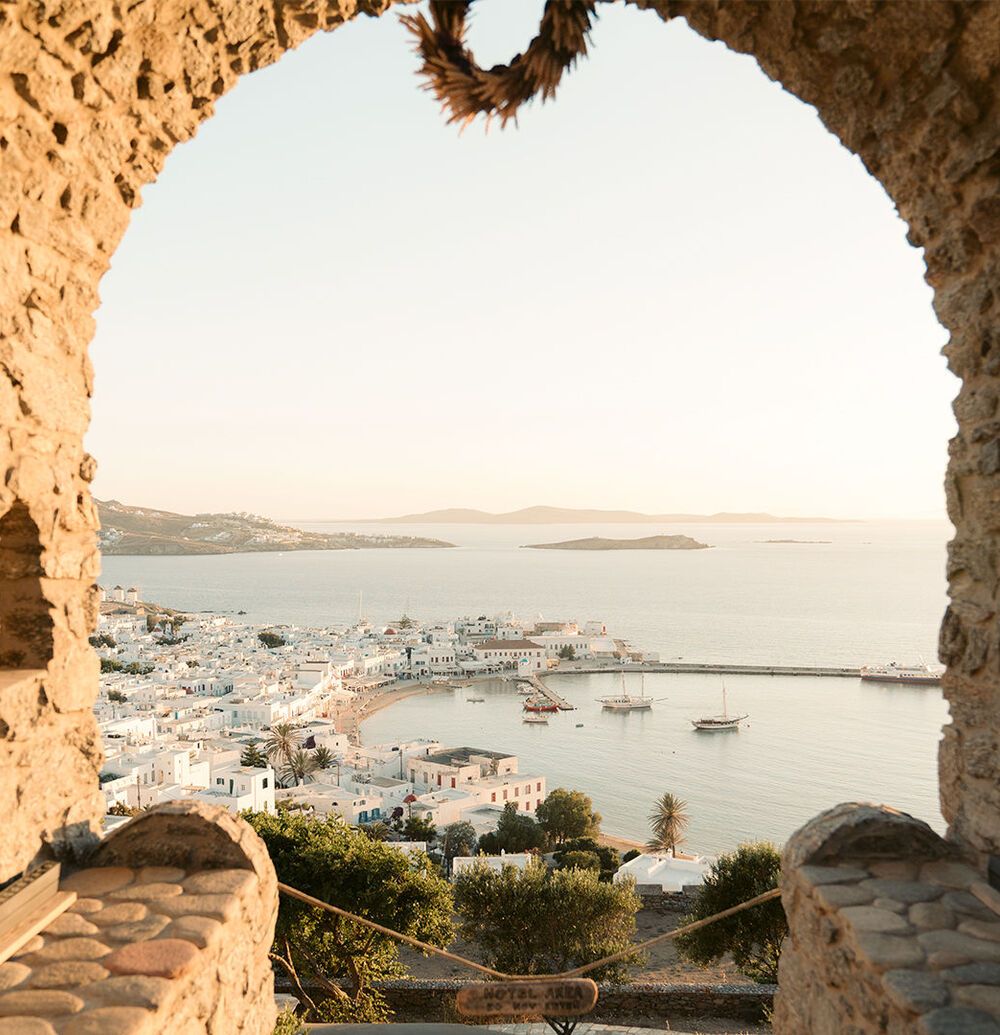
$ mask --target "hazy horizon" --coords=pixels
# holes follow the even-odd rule
[[[516,129],[455,133],[415,77],[416,60],[395,15],[359,19],[242,80],[194,140],[178,149],[144,199],[105,279],[93,351],[97,384],[87,448],[98,458],[97,497],[183,513],[249,511],[286,521],[353,521],[461,506],[501,513],[557,499],[557,506],[667,513],[752,512],[862,520],[945,520],[943,482],[956,385],[938,352],[948,337],[934,317],[921,259],[883,190],[804,105],[765,77],[753,60],[697,37],[679,18],[664,26],[652,12],[608,5],[595,26],[590,57],[565,79],[555,102],[526,109]],[[476,8],[471,40],[484,66],[520,51],[537,24],[541,2],[522,0]]]

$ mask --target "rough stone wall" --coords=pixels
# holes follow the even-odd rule
[[[87,487],[97,468],[83,448],[93,376],[87,353],[98,302],[98,284],[139,200],[141,186],[154,180],[173,146],[192,137],[201,121],[212,114],[214,101],[245,73],[269,63],[316,31],[333,29],[362,10],[380,10],[379,0],[315,0],[311,2],[155,0],[122,5],[101,2],[17,0],[0,6],[0,520],[0,608],[0,617],[15,595],[37,629],[51,622],[47,636],[33,636],[34,649],[0,658],[0,804],[7,833],[0,847],[0,881],[21,870],[48,843],[59,852],[89,842],[103,808],[96,777],[102,758],[92,708],[97,690],[98,662],[86,639],[97,623],[97,516]],[[17,574],[15,552],[35,561],[36,569]],[[20,528],[36,528],[36,544],[24,544]],[[14,675],[16,665],[44,671]],[[18,551],[7,550],[7,539],[18,541]]]
[[[100,754],[91,707],[97,690],[97,662],[86,641],[96,622],[96,515],[88,489],[96,464],[82,450],[93,376],[87,355],[100,279],[145,185],[155,179],[173,145],[188,140],[239,76],[268,64],[317,31],[331,30],[359,13],[380,13],[389,0],[141,0],[124,6],[92,0],[16,0],[0,7],[0,516],[23,557],[38,563],[22,577],[0,544],[0,600],[18,594],[31,616],[18,634],[31,648],[0,670],[0,805],[6,835],[0,847],[0,880],[19,870],[48,842],[60,850],[86,839],[102,807],[96,780]],[[951,713],[940,755],[941,801],[954,838],[982,863],[1000,852],[1000,413],[1000,303],[996,291],[1000,250],[1000,7],[985,0],[848,0],[838,3],[774,0],[734,4],[713,0],[633,0],[666,18],[683,16],[698,33],[756,57],[764,71],[818,110],[827,127],[880,179],[910,227],[910,241],[924,249],[938,317],[950,333],[948,362],[963,382],[955,407],[961,430],[952,443],[947,485],[949,512],[957,528],[949,559],[951,604],[943,622],[940,649]],[[37,528],[37,545],[23,542],[23,529]]]
[[[956,529],[947,566],[951,601],[942,626],[939,657],[948,667],[944,688],[952,709],[939,757],[942,807],[954,837],[981,855],[1000,855],[1000,569],[996,558],[1000,536],[1000,298],[996,289],[1000,275],[1000,7],[994,2],[817,2],[730,4],[700,0],[655,0],[651,5],[664,16],[681,15],[701,34],[755,57],[765,72],[816,109],[826,125],[882,183],[908,225],[911,244],[923,248],[937,316],[951,336],[945,351],[951,368],[963,381],[954,409],[961,429],[953,441],[946,483],[948,510]]]
[[[793,837],[785,848],[782,896],[791,929],[779,965],[780,990],[776,1000],[774,1029],[783,1035],[952,1035],[1000,1035],[1000,894],[983,882],[976,870],[956,857],[956,846],[939,838],[926,824],[888,809],[844,804],[819,815]]]

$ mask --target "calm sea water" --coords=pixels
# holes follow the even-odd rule
[[[454,550],[317,552],[177,558],[105,557],[102,584],[139,585],[145,598],[186,610],[247,611],[247,621],[323,626],[348,624],[358,616],[358,596],[372,621],[394,621],[403,611],[424,620],[511,610],[524,617],[604,619],[612,633],[670,659],[786,664],[851,665],[875,661],[934,659],[938,624],[945,604],[944,559],[949,525],[934,522],[783,525],[362,526],[367,531],[433,536],[459,544]],[[524,768],[546,773],[551,786],[565,784],[591,792],[610,832],[642,838],[649,804],[666,789],[682,796],[691,807],[690,845],[700,850],[717,851],[750,836],[781,840],[823,806],[854,799],[887,801],[940,826],[936,785],[936,747],[947,711],[939,690],[884,687],[837,679],[729,677],[731,703],[751,715],[749,728],[737,734],[697,735],[687,719],[719,708],[717,676],[647,676],[647,691],[662,700],[648,715],[604,715],[592,699],[609,689],[608,676],[561,677],[558,686],[581,710],[556,717],[547,728],[522,725],[517,695],[499,685],[478,705],[445,694],[407,700],[373,717],[363,728],[366,741],[421,734],[517,752]],[[678,531],[713,545],[711,550],[684,552],[573,552],[524,550],[521,545],[598,535],[623,538]],[[830,542],[774,545],[763,540],[789,538]],[[311,524],[319,530],[358,526]]]

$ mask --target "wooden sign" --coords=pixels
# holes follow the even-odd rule
[[[583,1015],[592,1010],[598,999],[598,988],[593,980],[586,978],[546,979],[519,981],[504,981],[469,984],[459,990],[456,1000],[458,1011],[465,1016],[513,1016],[536,1015],[556,1017]]]

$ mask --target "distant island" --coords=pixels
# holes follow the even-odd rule
[[[529,549],[579,550],[586,551],[633,550],[698,550],[712,548],[708,545],[685,535],[657,535],[633,539],[614,539],[599,537],[592,537],[560,542],[543,544],[530,544],[523,547]]]
[[[243,513],[183,515],[159,510],[124,505],[117,500],[105,501],[95,500],[102,528],[98,533],[101,552],[106,556],[143,555],[197,555],[314,550],[446,548],[455,545],[438,539],[404,536],[369,535],[341,532],[331,534],[306,531],[274,522],[266,518]]]
[[[836,523],[840,520],[821,517],[792,517],[778,516],[767,513],[738,513],[722,512],[709,515],[699,514],[649,514],[626,510],[581,509],[536,506],[503,513],[492,513],[474,509],[460,508],[444,509],[389,518],[365,519],[361,523],[399,524],[406,523],[445,524],[545,524],[688,523]]]
[[[771,539],[767,540],[754,541],[761,544],[822,544],[829,545],[833,541],[825,540],[786,539]]]

